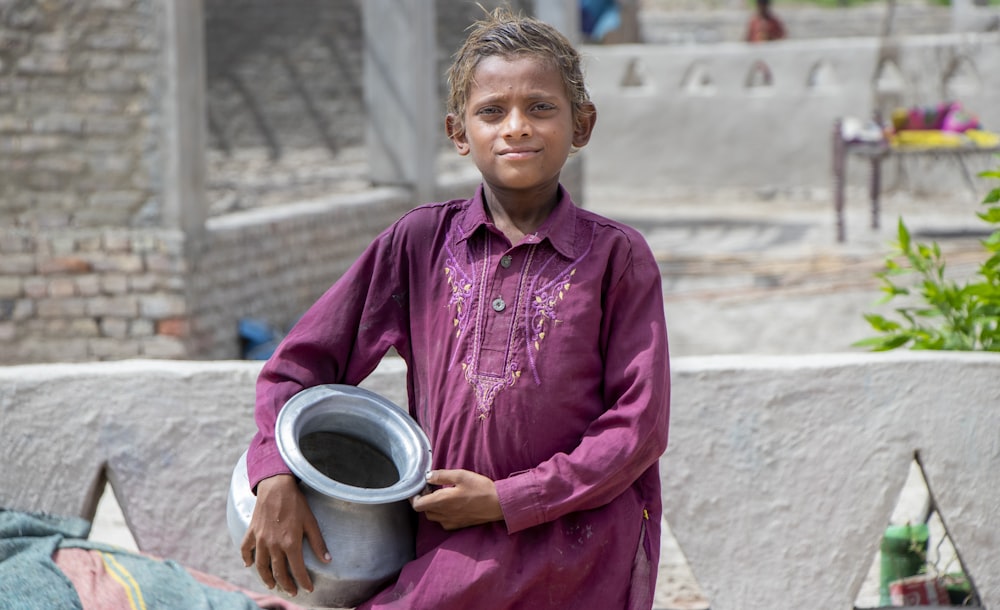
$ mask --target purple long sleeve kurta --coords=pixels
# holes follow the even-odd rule
[[[276,415],[286,400],[301,389],[324,383],[359,384],[392,346],[408,363],[409,410],[430,438],[435,469],[468,469],[495,480],[505,521],[449,532],[420,516],[415,559],[404,567],[397,581],[361,608],[438,609],[491,608],[615,609],[650,608],[659,553],[661,499],[657,462],[667,443],[669,411],[669,364],[659,269],[645,241],[635,230],[576,207],[562,188],[560,202],[540,229],[514,248],[487,216],[481,187],[474,198],[421,206],[408,213],[376,239],[341,280],[311,307],[264,367],[257,385],[256,418],[259,430],[249,449],[248,468],[251,486],[266,477],[288,471],[276,449],[273,436]]]

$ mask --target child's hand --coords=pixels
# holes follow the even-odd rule
[[[447,530],[451,530],[503,520],[503,515],[494,483],[489,478],[467,470],[436,470],[430,472],[427,478],[428,484],[441,487],[436,490],[410,499],[414,510],[424,513],[429,520],[439,523]]]
[[[317,522],[308,505],[294,477],[287,475],[277,475],[261,481],[257,487],[257,500],[249,527],[242,542],[241,551],[244,562],[247,567],[255,563],[261,579],[268,588],[273,588],[276,584],[289,595],[296,596],[299,586],[310,592],[314,589],[303,559],[303,537],[307,539],[315,555],[326,563],[330,558]]]

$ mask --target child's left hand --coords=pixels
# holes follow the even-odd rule
[[[494,482],[486,477],[467,470],[436,470],[430,472],[427,478],[427,483],[440,488],[411,499],[411,504],[415,511],[424,513],[429,520],[439,523],[448,531],[496,521],[500,521],[504,518]]]

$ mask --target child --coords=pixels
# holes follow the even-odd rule
[[[667,442],[669,391],[668,356],[659,269],[647,245],[635,230],[576,207],[558,179],[570,151],[588,143],[597,116],[583,84],[579,55],[562,35],[543,23],[498,9],[474,26],[449,71],[450,96],[445,127],[458,152],[472,157],[484,179],[472,198],[416,207],[380,235],[345,275],[300,320],[262,370],[257,387],[256,419],[259,429],[248,453],[248,477],[257,494],[257,506],[241,550],[247,566],[254,561],[263,580],[291,592],[312,587],[300,556],[304,541],[322,558],[338,541],[324,539],[274,444],[274,424],[279,409],[294,393],[319,383],[361,383],[391,347],[406,361],[409,411],[430,437],[434,466],[427,480],[436,490],[411,500],[419,516],[415,560],[405,565],[397,580],[360,608],[440,609],[501,608],[651,608],[658,561],[661,501],[657,462]]]
[[[752,43],[773,41],[783,39],[787,36],[784,25],[781,21],[770,9],[770,0],[756,0],[756,13],[752,16],[748,26],[746,37],[746,41]]]

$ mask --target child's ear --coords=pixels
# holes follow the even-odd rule
[[[597,115],[596,106],[591,102],[585,102],[579,110],[574,130],[572,143],[575,148],[582,148],[588,143],[596,124]]]
[[[460,155],[464,156],[469,154],[470,150],[466,136],[464,126],[454,114],[450,113],[446,115],[445,121],[446,135],[452,141]]]

